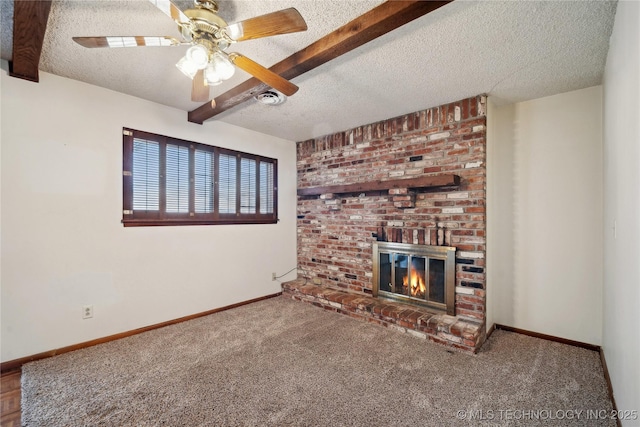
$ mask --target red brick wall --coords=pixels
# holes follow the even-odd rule
[[[460,176],[462,182],[458,188],[446,190],[390,191],[371,192],[364,194],[327,194],[320,196],[298,197],[298,256],[299,274],[318,284],[357,293],[371,294],[372,285],[372,244],[378,236],[385,240],[435,245],[438,232],[440,243],[457,247],[456,300],[456,316],[484,321],[485,293],[486,117],[485,96],[478,96],[315,139],[297,143],[298,188],[413,178],[424,175],[455,174]]]

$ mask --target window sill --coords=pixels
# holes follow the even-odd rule
[[[182,219],[170,220],[159,220],[155,219],[151,220],[137,219],[133,219],[121,220],[124,227],[158,226],[174,226],[197,225],[204,225],[247,224],[274,224],[278,222],[278,219],[251,219],[235,218],[237,219],[213,220],[186,220]]]

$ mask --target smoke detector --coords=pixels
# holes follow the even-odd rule
[[[283,94],[274,90],[269,90],[254,97],[257,101],[266,105],[272,106],[281,104],[286,101],[286,96]]]

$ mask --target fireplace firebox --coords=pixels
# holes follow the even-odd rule
[[[441,246],[430,246],[388,242],[378,242],[373,244],[373,296],[398,300],[428,307],[455,316],[455,247]]]

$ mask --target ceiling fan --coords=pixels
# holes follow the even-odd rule
[[[183,12],[169,0],[148,0],[178,24],[183,40],[168,36],[128,36],[72,37],[75,42],[87,48],[111,48],[145,46],[190,46],[185,55],[176,65],[179,70],[193,80],[191,99],[197,102],[205,102],[209,100],[209,87],[219,84],[233,76],[236,66],[277,90],[288,96],[293,95],[299,88],[284,78],[243,55],[235,52],[226,53],[226,49],[233,43],[247,40],[307,30],[306,22],[294,7],[270,13],[228,25],[217,13],[218,7],[216,0],[194,0],[194,7]]]

